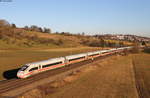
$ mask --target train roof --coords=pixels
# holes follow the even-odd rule
[[[65,56],[65,58],[69,59],[77,57],[82,57],[87,55],[87,53],[80,53],[82,54],[77,54],[73,55]]]
[[[93,52],[89,52],[86,54],[91,55],[100,53],[100,51],[95,51]]]
[[[110,51],[108,50],[101,50],[100,52],[102,53]]]
[[[53,58],[46,60],[35,62],[26,64],[27,66],[34,65],[32,64],[36,65],[39,64],[37,65],[42,64],[46,64],[55,62],[64,60],[64,58],[62,57],[58,57],[60,58]]]

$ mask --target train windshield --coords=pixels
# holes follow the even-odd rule
[[[23,71],[25,70],[30,66],[25,65],[19,70]]]

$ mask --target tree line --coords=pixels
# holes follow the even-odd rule
[[[51,33],[51,29],[49,28],[44,27],[44,28],[34,25],[30,25],[32,26],[24,26],[23,29],[30,31],[40,32],[45,33]],[[0,20],[0,27],[3,28],[1,27],[6,27],[17,28],[15,24],[14,23],[10,24],[8,21],[4,20]]]
[[[25,26],[24,29],[26,30],[38,32],[47,33],[51,33],[51,29],[49,28],[44,27],[44,28],[34,25],[29,26],[31,27],[27,26]]]

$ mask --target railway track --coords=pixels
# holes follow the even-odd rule
[[[110,55],[102,56],[98,57],[93,60],[88,60],[73,64],[71,64],[67,66],[60,68],[44,72],[38,74],[28,78],[24,79],[13,79],[5,81],[1,81],[0,84],[0,95],[5,96],[3,95],[7,95],[7,93],[22,87],[22,88],[30,84],[30,85],[38,81],[39,81],[49,78],[47,77],[52,77],[59,74],[63,73],[70,70],[75,69],[82,66],[93,62],[98,60],[103,59],[109,56],[114,55],[112,54]],[[17,95],[20,93],[16,94]],[[10,95],[9,93],[8,95]],[[29,91],[29,88],[28,89]]]

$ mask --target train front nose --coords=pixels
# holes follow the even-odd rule
[[[23,73],[24,75],[23,71],[18,71],[17,74],[18,79],[19,78],[23,78]]]

